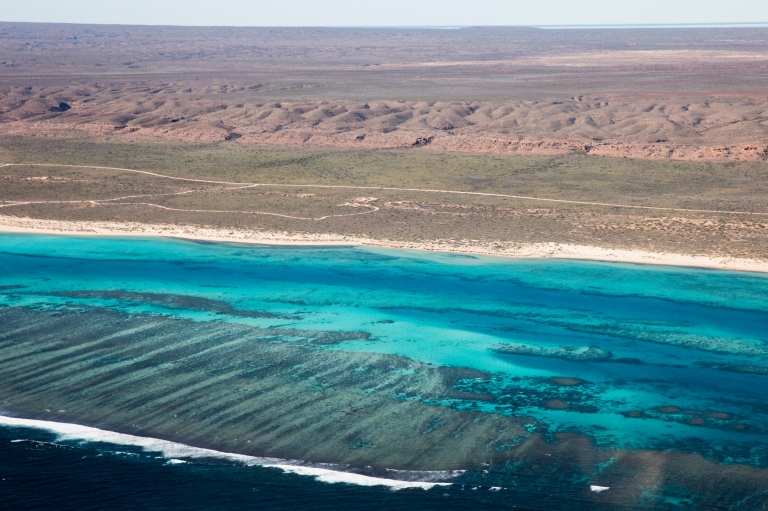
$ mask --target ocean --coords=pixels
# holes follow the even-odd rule
[[[527,260],[363,247],[291,247],[199,242],[171,239],[74,237],[0,234],[0,483],[0,499],[14,509],[148,508],[153,509],[415,509],[766,509],[768,492],[768,275],[713,270],[562,260]]]

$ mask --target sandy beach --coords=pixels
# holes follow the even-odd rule
[[[90,236],[133,236],[166,237],[205,241],[279,245],[345,245],[370,246],[521,258],[548,258],[694,267],[768,273],[768,259],[752,259],[683,254],[597,247],[593,246],[557,243],[519,243],[448,239],[420,242],[407,242],[330,234],[315,234],[266,230],[220,229],[207,227],[164,224],[149,224],[126,222],[84,222],[45,220],[0,215],[0,232],[15,233]]]

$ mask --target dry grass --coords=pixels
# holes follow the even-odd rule
[[[42,140],[6,140],[0,147],[2,161],[105,165],[155,171],[175,176],[249,183],[275,183],[279,186],[246,188],[175,181],[117,171],[58,167],[17,166],[0,168],[0,199],[8,201],[54,201],[1,208],[3,214],[69,220],[101,220],[202,225],[223,228],[257,228],[310,233],[329,233],[407,241],[458,240],[573,243],[611,248],[630,248],[691,254],[762,258],[768,253],[768,216],[675,212],[544,202],[494,197],[405,191],[319,188],[311,185],[339,185],[463,190],[660,207],[708,209],[768,213],[768,191],[762,183],[768,182],[768,163],[695,164],[686,162],[646,161],[581,156],[539,157],[440,154],[417,151],[361,151],[268,149],[217,144],[209,145],[127,144]],[[98,203],[88,201],[135,195],[151,195]]]

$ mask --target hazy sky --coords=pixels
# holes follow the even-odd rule
[[[0,21],[192,25],[277,26],[425,26],[635,24],[703,23],[768,22],[768,0],[419,0],[0,0]]]

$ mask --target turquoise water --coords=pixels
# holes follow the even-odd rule
[[[699,453],[718,462],[768,466],[768,279],[765,275],[696,269],[550,260],[522,260],[371,248],[333,247],[277,247],[203,243],[168,239],[106,239],[2,234],[0,238],[0,307],[98,306],[133,314],[159,314],[201,321],[244,323],[261,327],[371,334],[313,349],[394,354],[430,364],[474,369],[486,375],[458,381],[453,386],[467,393],[452,399],[436,399],[417,393],[397,395],[397,400],[420,400],[432,405],[531,418],[530,429],[548,434],[565,431],[586,434],[600,446],[630,449],[675,449]],[[293,342],[288,335],[274,342]],[[182,301],[179,296],[205,300]],[[148,292],[161,298],[147,300]]]

